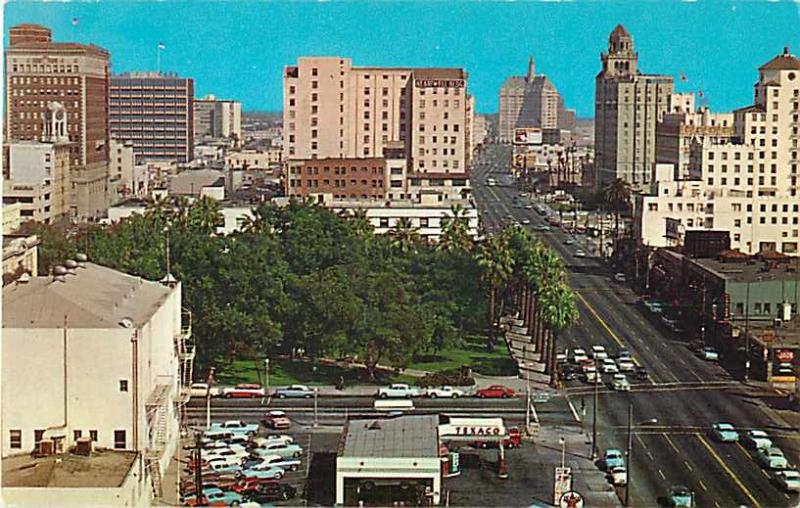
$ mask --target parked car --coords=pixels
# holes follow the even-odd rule
[[[608,359],[608,354],[605,349],[605,347],[601,345],[591,345],[591,355],[593,359],[599,361],[603,360]]]
[[[775,472],[774,477],[775,482],[781,487],[784,492],[800,492],[800,474],[797,470],[791,469],[787,469]]]
[[[631,358],[629,357],[618,358],[616,363],[620,372],[635,372],[636,367]]]
[[[579,363],[584,361],[589,360],[589,358],[585,350],[581,348],[575,348],[572,352],[572,358],[574,363]]]
[[[428,388],[425,392],[425,396],[431,398],[435,398],[439,397],[446,398],[453,398],[453,399],[464,396],[466,393],[462,390],[454,388],[451,386],[444,386],[440,387],[436,387]]]
[[[211,386],[209,391],[209,385],[206,383],[192,383],[190,390],[190,397],[205,397],[210,393],[211,397],[216,397],[220,395],[221,391],[219,387],[215,386]]]
[[[279,455],[264,455],[259,457],[259,462],[248,467],[251,470],[268,470],[271,468],[279,468],[291,471],[296,471],[301,466],[301,460],[294,458],[286,458]]]
[[[621,373],[617,373],[613,375],[611,384],[612,388],[616,391],[630,391],[631,387],[625,375]]]
[[[274,395],[278,398],[312,398],[314,395],[314,390],[307,386],[303,385],[291,385],[284,388],[277,389]]]
[[[622,273],[616,273],[614,276],[614,280],[617,282],[621,283],[625,283],[626,281],[626,276]]]
[[[411,387],[407,384],[394,383],[387,387],[382,387],[378,389],[377,396],[379,398],[410,398],[419,396],[419,392],[418,389]]]
[[[768,469],[786,469],[788,466],[788,462],[782,451],[778,448],[774,446],[766,449],[759,449],[756,455],[756,458],[759,464]]]
[[[618,449],[606,449],[603,459],[603,463],[606,470],[611,470],[616,467],[625,467],[625,463],[624,456],[622,451]]]
[[[524,218],[521,221],[522,225],[529,225],[531,223],[530,219]]]
[[[694,492],[684,486],[677,485],[675,486],[671,486],[668,490],[666,498],[668,506],[679,508],[694,508],[695,504],[695,497]]]
[[[634,372],[634,378],[641,381],[646,381],[649,379],[649,375],[645,367],[639,366],[637,366]]]
[[[607,358],[601,362],[600,367],[601,372],[605,374],[615,374],[619,372],[619,370],[614,360]]]
[[[699,353],[700,358],[709,361],[719,361],[719,355],[717,351],[711,347],[707,346],[702,348],[702,349]]]
[[[518,448],[522,445],[522,435],[519,428],[515,427],[508,429],[508,437],[502,441],[504,447],[509,449]],[[476,448],[488,448],[497,446],[497,442],[477,441],[471,444]]]
[[[231,437],[234,433],[230,430],[224,429],[218,426],[216,428],[212,422],[212,427],[203,432],[202,439],[202,443],[208,443],[216,441],[223,441]]]
[[[248,490],[243,492],[247,499],[262,505],[270,503],[274,501],[287,501],[295,497],[297,492],[296,488],[289,484],[283,483],[275,483],[261,485],[254,489]]]
[[[291,421],[284,411],[272,410],[266,413],[263,420],[264,425],[269,428],[277,430],[288,429],[291,427]]]
[[[575,244],[575,240],[571,238],[568,238],[564,240],[563,244],[569,246],[569,245],[573,245]]]
[[[584,250],[580,249],[579,249],[575,251],[574,256],[574,257],[579,258],[584,258],[586,257],[586,253]]]
[[[241,465],[249,455],[248,451],[243,449],[241,450],[237,449],[225,448],[223,449],[216,449],[212,451],[205,452],[201,455],[203,459],[210,463],[214,460],[220,459],[225,461],[230,465]]]
[[[513,389],[506,387],[502,385],[492,385],[482,389],[477,390],[475,394],[477,398],[508,398],[512,397],[516,394]]]
[[[227,431],[233,434],[240,434],[255,435],[259,429],[259,424],[247,424],[239,420],[230,420],[223,422],[213,422],[209,430],[218,430]]]
[[[717,441],[725,443],[736,442],[739,440],[739,434],[731,424],[727,423],[717,423],[712,426],[712,435]]]
[[[240,471],[239,476],[243,484],[244,483],[253,483],[262,480],[277,480],[282,478],[285,474],[285,469],[274,467],[267,469],[261,470],[247,469]]]
[[[213,488],[205,489],[204,487],[200,502],[197,500],[196,496],[189,496],[184,502],[189,506],[212,506],[217,505],[232,506],[241,504],[244,500],[243,496],[233,491],[224,491],[218,488]]]
[[[294,438],[291,436],[283,434],[269,434],[263,437],[257,437],[253,438],[250,442],[251,448],[255,448],[264,447],[271,443],[278,442],[289,444],[294,443]]]
[[[743,444],[747,447],[754,450],[768,449],[772,447],[772,442],[767,433],[761,430],[754,429],[746,432],[742,438]]]
[[[568,364],[562,364],[559,366],[558,373],[559,379],[567,381],[576,379],[577,375],[580,370],[573,366]]]
[[[234,387],[224,388],[222,391],[222,396],[226,398],[259,398],[265,396],[265,391],[259,384],[240,384]]]
[[[302,455],[303,451],[302,447],[294,443],[290,444],[278,442],[274,442],[263,447],[255,448],[251,450],[251,456],[258,459],[273,455],[277,455],[286,458],[299,457]]]
[[[616,466],[607,471],[607,476],[608,480],[615,486],[623,486],[627,484],[627,471],[625,467],[620,466]]]

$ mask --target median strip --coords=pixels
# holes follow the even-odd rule
[[[740,489],[753,504],[756,508],[760,508],[761,506],[759,502],[754,497],[735,473],[734,473],[702,435],[698,435],[697,438],[706,448],[725,471],[734,481]]]

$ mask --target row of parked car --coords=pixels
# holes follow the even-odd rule
[[[186,470],[193,480],[182,485],[182,503],[189,506],[243,505],[249,501],[260,504],[280,500],[288,500],[296,495],[296,489],[289,484],[280,482],[288,471],[295,471],[301,467],[301,458],[304,452],[301,446],[295,443],[293,437],[285,434],[269,434],[259,437],[260,424],[250,424],[237,420],[215,422],[202,435],[200,442],[200,461],[195,454],[186,464]],[[198,500],[197,487],[193,481],[199,469],[204,488]],[[193,443],[185,448],[193,450],[197,449]]]
[[[800,492],[800,473],[795,467],[791,465],[781,449],[775,445],[767,433],[761,430],[753,429],[740,434],[731,423],[717,423],[712,426],[711,434],[714,439],[723,443],[740,443],[745,447],[753,451],[755,460],[759,465],[770,472],[772,480],[786,492]]]
[[[438,398],[457,398],[470,395],[465,390],[456,388],[450,386],[434,387],[423,389],[416,388],[406,384],[396,383],[388,386],[379,388],[375,396],[380,399],[395,398],[404,398],[408,399],[417,397]],[[510,398],[515,396],[514,390],[508,387],[501,385],[491,385],[491,386],[475,390],[472,395],[479,398]]]

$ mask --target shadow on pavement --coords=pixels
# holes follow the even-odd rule
[[[323,506],[333,506],[335,498],[336,458],[336,453],[332,452],[318,452],[313,454],[310,466],[305,492],[305,497],[308,502]]]

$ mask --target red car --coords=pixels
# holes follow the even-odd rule
[[[513,389],[506,387],[502,385],[491,385],[491,386],[476,391],[475,395],[479,398],[508,398],[512,397],[516,394]]]
[[[508,449],[519,448],[522,443],[522,434],[518,428],[515,427],[508,430],[509,436],[503,440],[503,446]],[[497,447],[495,442],[477,441],[471,446],[478,448],[482,448]]]
[[[225,398],[261,398],[265,397],[265,391],[259,384],[240,384],[231,388],[224,388],[221,395]]]
[[[281,411],[270,411],[265,414],[263,421],[264,425],[272,429],[280,430],[283,429],[289,429],[291,426],[291,421],[288,417],[285,412]]]

